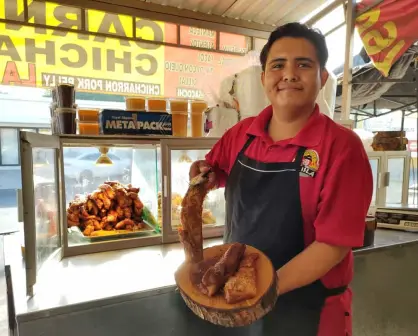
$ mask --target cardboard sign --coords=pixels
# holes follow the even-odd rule
[[[133,112],[129,111],[105,109],[100,113],[100,122],[102,134],[109,135],[172,135],[172,117],[170,114],[162,112]]]

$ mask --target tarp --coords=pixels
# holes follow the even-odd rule
[[[403,94],[406,95],[408,90],[414,92],[415,84],[409,84],[405,83],[401,84],[387,82],[383,82],[384,76],[381,72],[379,72],[371,62],[353,68],[353,81],[359,81],[363,83],[359,84],[353,84],[352,89],[352,93],[351,106],[358,106],[370,103],[378,99],[394,86],[411,86],[411,90],[403,89]],[[393,79],[402,79],[405,81],[412,81],[413,71],[410,67],[411,62],[418,56],[418,46],[411,46],[398,60],[393,66],[391,70],[388,78]],[[342,100],[342,84],[343,73],[338,73],[338,82],[336,104],[341,106]]]

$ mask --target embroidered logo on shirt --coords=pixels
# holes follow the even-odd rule
[[[318,153],[314,150],[309,149],[304,152],[304,153],[301,165],[300,176],[307,177],[314,177],[319,168],[319,157]]]

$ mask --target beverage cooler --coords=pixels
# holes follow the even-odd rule
[[[21,132],[22,200],[24,231],[24,254],[26,265],[27,294],[31,295],[35,284],[46,270],[51,262],[57,262],[69,256],[178,242],[177,228],[180,224],[180,213],[182,198],[188,187],[190,164],[196,160],[203,159],[218,138],[192,138],[113,136],[66,136],[46,135]],[[224,189],[210,191],[204,203],[203,216],[203,230],[205,238],[222,237],[225,213]]]

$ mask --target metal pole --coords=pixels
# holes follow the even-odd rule
[[[356,0],[350,0],[347,2],[346,19],[346,39],[345,58],[343,79],[342,102],[342,106],[341,119],[343,122],[350,120],[351,105],[352,75],[353,53],[353,46],[355,23],[355,16]]]
[[[405,110],[402,110],[401,125],[401,131],[404,131],[405,115]]]
[[[414,64],[414,71],[416,87],[415,86],[416,102],[417,114],[418,112],[418,58],[416,58]],[[418,131],[418,115],[417,116],[417,133]],[[417,141],[418,139],[418,133],[417,135]]]

